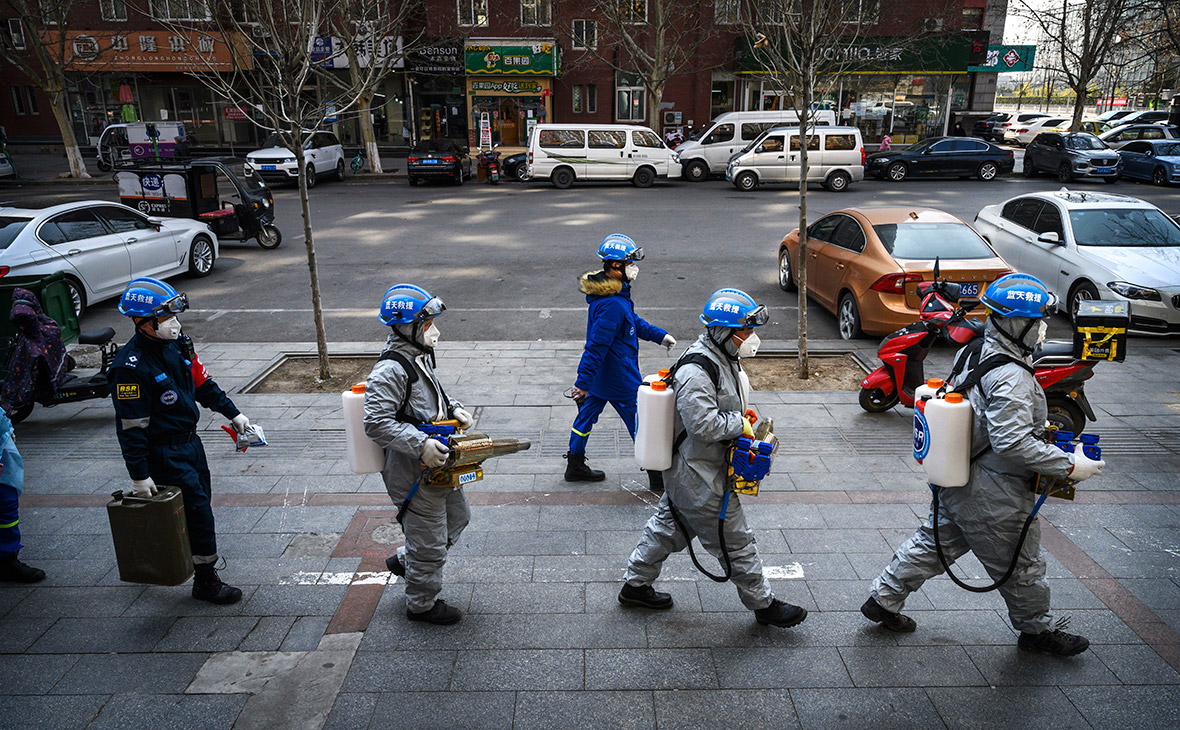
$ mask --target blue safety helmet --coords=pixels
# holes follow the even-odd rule
[[[423,289],[410,284],[402,283],[390,287],[384,294],[379,313],[379,320],[386,325],[414,323],[439,316],[446,308],[442,300],[433,296]]]
[[[1003,318],[1019,317],[1039,319],[1057,311],[1057,298],[1037,277],[1019,273],[1013,273],[1001,277],[988,286],[980,298],[981,302],[996,315]]]
[[[643,251],[630,237],[617,233],[612,233],[605,237],[599,247],[597,252],[600,259],[605,262],[610,261],[633,262],[643,260],[644,256]]]
[[[133,317],[160,317],[179,314],[188,308],[187,296],[163,281],[148,277],[140,277],[132,280],[122,293],[118,307],[119,313]]]
[[[706,302],[699,320],[707,327],[720,327],[738,329],[762,326],[768,322],[769,315],[765,306],[758,305],[751,296],[738,289],[726,288],[715,291]]]

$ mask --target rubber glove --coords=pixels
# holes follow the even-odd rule
[[[239,435],[243,435],[250,423],[249,419],[243,414],[240,413],[231,420],[231,423],[234,429]]]
[[[449,448],[438,440],[433,438],[428,438],[423,445],[420,456],[421,460],[425,467],[432,469],[436,469],[442,467],[446,462],[449,452]]]
[[[1093,460],[1088,457],[1079,449],[1074,454],[1074,465],[1069,475],[1069,479],[1079,482],[1096,475],[1100,475],[1105,465],[1105,461],[1101,460]]]
[[[133,479],[131,494],[136,497],[146,498],[157,494],[158,489],[153,480],[149,477],[142,480]]]
[[[472,427],[475,424],[472,416],[469,412],[462,408],[453,408],[453,414],[454,418],[459,421],[460,428],[465,431]]]
[[[752,421],[747,417],[742,417],[742,423],[743,427],[742,436],[753,439],[755,434],[752,425]]]
[[[675,347],[676,341],[674,337],[669,334],[666,334],[661,343],[669,352]]]

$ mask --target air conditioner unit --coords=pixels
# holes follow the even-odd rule
[[[665,111],[663,115],[663,122],[664,126],[677,126],[682,125],[683,113],[678,111]]]
[[[252,37],[262,39],[269,37],[269,34],[265,28],[260,24],[250,24],[250,33]]]

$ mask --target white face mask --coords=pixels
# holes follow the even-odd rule
[[[172,318],[161,322],[157,325],[156,334],[161,340],[172,341],[178,339],[181,333],[181,325],[177,317]]]
[[[760,339],[756,333],[752,333],[738,346],[738,356],[742,358],[754,358],[760,345]]]
[[[628,282],[633,282],[637,278],[639,271],[639,266],[634,263],[628,263],[624,270],[625,276]]]
[[[1047,323],[1043,320],[1041,320],[1038,325],[1037,337],[1036,344],[1039,345],[1045,341],[1047,336]]]
[[[433,322],[432,322],[423,334],[423,338],[425,346],[432,349],[436,346],[440,336],[440,332]]]

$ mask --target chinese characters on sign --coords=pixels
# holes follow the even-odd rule
[[[120,31],[65,31],[74,55],[66,64],[72,71],[170,71],[174,72],[227,71],[252,68],[252,56],[245,50],[243,39],[234,34],[225,35],[217,33],[158,31],[121,32]]]

